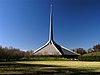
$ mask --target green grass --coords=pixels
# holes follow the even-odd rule
[[[87,75],[99,75],[100,73],[100,62],[91,62],[75,61],[18,61],[14,62],[0,62],[0,75],[2,74],[6,75],[4,74],[12,74],[12,75],[16,74],[20,75],[19,74],[21,75],[24,74],[28,75],[32,74],[30,75],[84,75],[82,74]]]
[[[70,59],[64,58],[55,58],[51,57],[51,58],[46,57],[48,58],[44,57],[46,58],[23,58],[19,60],[22,61],[66,61]]]

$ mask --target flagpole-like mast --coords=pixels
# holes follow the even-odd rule
[[[49,41],[50,43],[53,42],[53,28],[52,15],[52,3],[50,6],[50,28],[49,37]]]

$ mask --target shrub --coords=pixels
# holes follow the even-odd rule
[[[79,58],[77,58],[81,61],[100,61],[100,52],[96,52],[94,53],[90,53],[79,56]]]

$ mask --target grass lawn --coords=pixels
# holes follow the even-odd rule
[[[20,74],[25,74],[30,75],[28,74],[35,75],[100,75],[100,62],[92,62],[76,61],[17,61],[15,62],[0,62],[0,74],[10,74],[15,75],[13,74],[18,74],[22,75]]]

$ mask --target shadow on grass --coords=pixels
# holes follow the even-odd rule
[[[3,71],[1,72],[0,72],[1,75],[2,73],[2,72],[7,71],[3,74],[5,74],[10,71],[13,73],[9,73],[14,75],[15,74],[17,74],[16,71],[17,72],[21,72],[19,73],[18,74],[19,74],[22,75],[20,74],[29,75],[99,75],[100,73],[100,72],[94,72],[94,70],[92,69],[87,69],[73,68],[58,66],[54,65],[50,65],[38,64],[29,64],[21,63],[17,63],[13,62],[15,63],[4,63],[0,64],[0,71]]]

